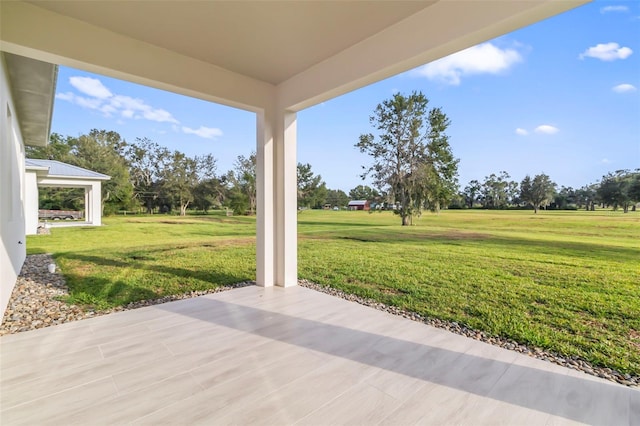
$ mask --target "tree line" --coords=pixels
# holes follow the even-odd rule
[[[88,134],[75,137],[53,133],[46,147],[26,147],[26,158],[56,160],[108,175],[112,178],[102,183],[102,202],[103,214],[112,214],[123,211],[141,211],[149,214],[174,212],[185,215],[189,209],[206,212],[212,209],[227,208],[238,214],[255,214],[257,209],[256,154],[238,156],[231,171],[218,173],[217,162],[213,155],[189,156],[177,150],[171,151],[147,138],[137,138],[132,144],[125,141],[117,132],[93,129]],[[310,164],[298,164],[298,206],[308,208],[319,208],[327,203],[337,206],[346,206],[349,197],[343,191],[328,189],[321,176],[314,173]],[[83,190],[59,188],[40,188],[40,208],[68,210],[82,210],[84,201]]]
[[[364,168],[363,179],[370,177],[374,186],[359,185],[347,193],[339,189],[329,189],[319,174],[314,173],[310,164],[297,164],[298,208],[345,208],[350,200],[367,200],[376,208],[391,209],[400,216],[403,225],[410,225],[425,209],[436,212],[443,208],[483,208],[488,209],[533,208],[536,213],[541,208],[594,210],[596,206],[620,208],[626,213],[640,201],[640,169],[610,172],[599,182],[576,189],[557,185],[544,173],[515,182],[505,170],[485,177],[484,181],[473,180],[461,191],[458,182],[458,159],[454,157],[446,132],[451,121],[440,108],[428,108],[428,99],[419,91],[406,95],[397,93],[377,106],[369,120],[376,132],[361,135],[355,146],[373,159],[372,165]],[[26,147],[27,158],[57,160],[112,176],[102,186],[103,214],[111,214],[121,211],[142,211],[148,213],[178,213],[184,216],[190,209],[204,212],[222,208],[232,210],[237,214],[255,214],[257,209],[256,154],[238,156],[231,170],[219,173],[214,155],[189,156],[177,150],[171,151],[146,138],[138,138],[132,143],[126,142],[117,132],[95,129],[84,135],[73,137],[53,133],[47,147]],[[41,188],[40,208],[82,210],[83,196],[79,190]]]
[[[595,210],[596,206],[604,208],[622,209],[625,213],[631,210],[635,210],[635,204],[640,202],[640,169],[632,170],[627,169],[608,173],[599,182],[585,185],[576,189],[565,186],[559,186],[544,173],[531,177],[527,175],[521,182],[514,181],[506,171],[502,171],[498,174],[492,174],[486,177],[483,182],[472,180],[457,196],[450,207],[455,208],[473,208],[496,209],[521,208],[533,207],[536,213],[542,207],[551,209],[570,210],[586,209],[590,211]]]

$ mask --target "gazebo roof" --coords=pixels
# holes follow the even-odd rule
[[[69,164],[54,160],[30,159],[25,159],[25,165],[27,170],[42,170],[46,168],[48,171],[48,177],[62,177],[74,179],[93,180],[109,180],[110,176]]]

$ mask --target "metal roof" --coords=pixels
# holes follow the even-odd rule
[[[368,201],[366,200],[353,200],[348,203],[349,206],[356,205],[366,205]]]
[[[109,180],[110,176],[69,164],[54,160],[30,159],[26,159],[25,164],[27,169],[31,168],[34,169],[48,168],[48,177],[65,177],[99,180]]]

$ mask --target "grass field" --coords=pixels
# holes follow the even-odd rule
[[[445,211],[439,215],[425,214],[414,227],[399,227],[399,218],[389,213],[306,211],[299,215],[299,277],[433,317],[460,322],[473,328],[566,355],[575,355],[596,364],[640,375],[640,214],[604,211],[574,212],[484,211]],[[70,302],[86,304],[101,308],[193,290],[198,290],[255,278],[255,219],[242,217],[215,215],[180,218],[171,216],[105,218],[102,228],[55,228],[50,236],[29,236],[28,253],[53,252],[71,288]]]

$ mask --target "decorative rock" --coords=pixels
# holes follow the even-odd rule
[[[77,305],[69,304],[56,299],[69,294],[64,278],[60,273],[59,268],[53,273],[48,273],[48,265],[56,263],[50,254],[39,254],[27,256],[11,296],[0,327],[0,336],[31,330],[116,312],[209,294],[254,284],[254,282],[243,282],[208,290],[168,296],[154,300],[147,300],[131,303],[123,307],[117,307],[100,311],[86,310]]]

